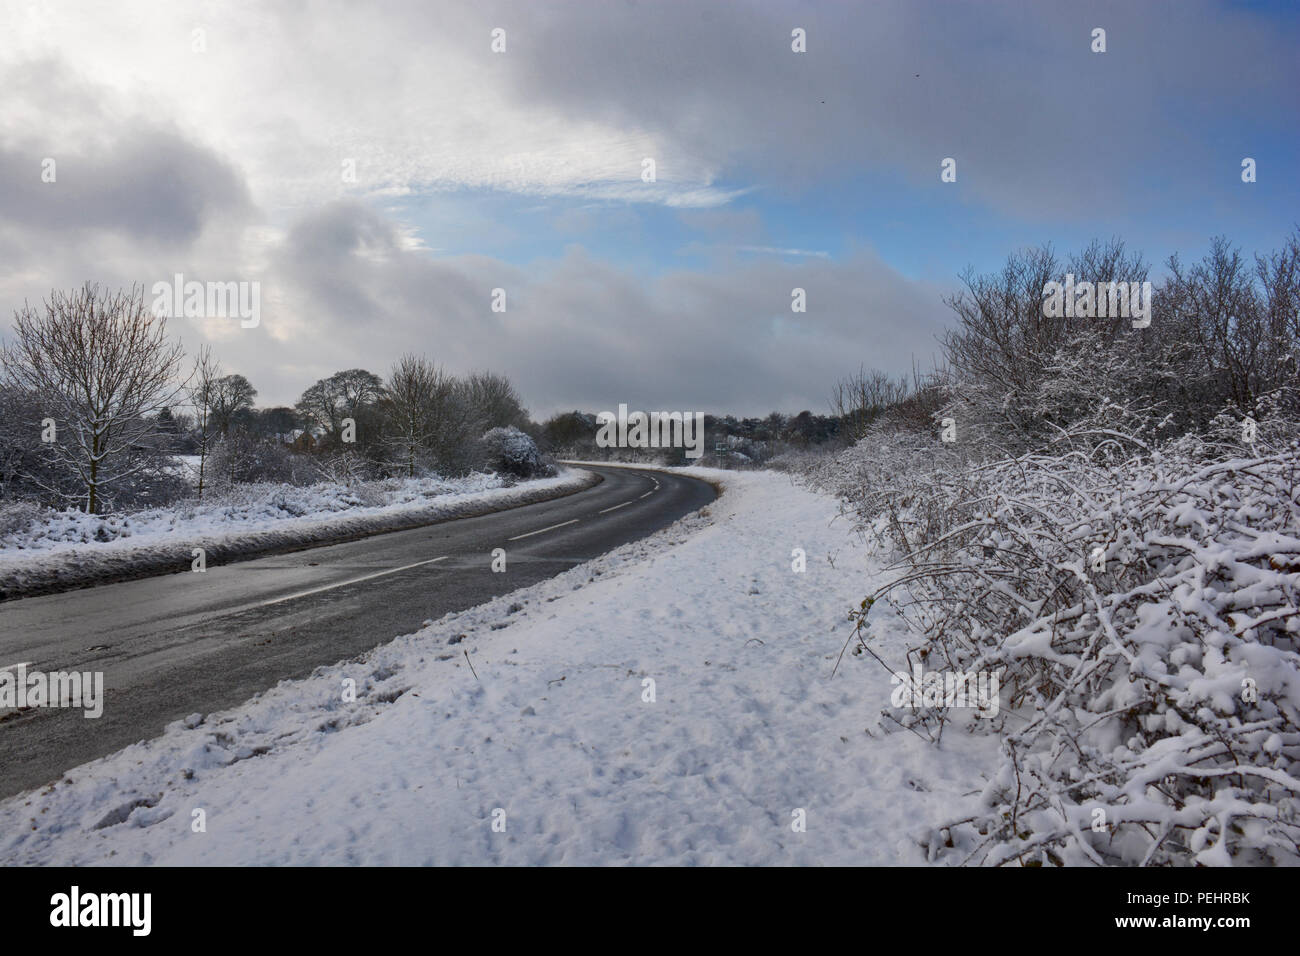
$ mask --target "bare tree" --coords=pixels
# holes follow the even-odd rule
[[[524,428],[528,423],[528,414],[517,391],[506,376],[490,372],[473,372],[462,383],[463,398],[473,419],[474,430],[479,434],[496,427],[509,427]]]
[[[836,382],[832,389],[830,403],[832,413],[841,419],[841,432],[852,443],[863,437],[871,424],[883,411],[908,397],[909,387],[905,378],[894,379],[880,370],[861,367],[857,373]]]
[[[463,473],[471,468],[475,443],[482,433],[479,416],[472,410],[465,392],[464,382],[447,374],[434,394],[430,413],[433,435],[430,447],[436,467],[444,474]]]
[[[170,405],[182,386],[175,382],[183,354],[180,344],[167,341],[164,317],[153,314],[145,305],[143,287],[110,294],[89,283],[71,294],[55,290],[39,311],[26,304],[15,316],[13,338],[0,355],[0,362],[12,383],[40,394],[51,406],[49,416],[58,423],[63,439],[50,444],[59,461],[74,470],[83,486],[87,512],[96,513],[112,489],[146,467],[129,452],[149,445],[156,436],[156,427],[147,417]]]
[[[303,394],[294,408],[309,424],[318,428],[327,436],[335,435],[342,429],[342,419],[349,417],[355,418],[361,409],[374,405],[383,397],[383,381],[376,375],[363,369],[353,369],[338,372],[313,384]]]
[[[383,407],[385,419],[385,444],[394,449],[408,476],[415,476],[417,464],[436,443],[440,424],[438,420],[445,403],[439,399],[454,386],[451,379],[439,368],[423,357],[407,353],[394,365],[387,386],[387,396]]]
[[[242,411],[252,408],[258,392],[243,375],[233,374],[218,378],[213,384],[211,408],[212,422],[217,432],[224,437],[228,435],[232,418]]]
[[[210,453],[212,440],[211,420],[216,384],[221,378],[221,364],[213,358],[209,346],[202,346],[197,354],[187,389],[190,401],[195,411],[195,427],[199,449],[199,468],[197,494],[201,500],[205,484],[205,468]]]
[[[66,474],[51,457],[48,445],[40,441],[41,421],[48,413],[48,404],[33,392],[0,381],[0,504],[6,499],[36,498],[47,502],[58,501],[61,496],[53,489],[69,490]]]
[[[1256,272],[1261,285],[1268,326],[1273,349],[1284,360],[1291,360],[1295,349],[1300,343],[1300,227],[1288,237],[1282,250],[1266,257],[1256,255]]]
[[[1114,239],[1107,243],[1095,242],[1063,263],[1049,245],[1012,254],[1000,272],[980,275],[970,268],[961,276],[966,289],[944,301],[957,314],[957,325],[942,335],[947,361],[961,378],[981,382],[1003,394],[1022,395],[1035,388],[1057,351],[1078,327],[1076,320],[1044,315],[1044,285],[1050,281],[1063,281],[1068,274],[1095,283],[1123,282],[1140,283],[1147,280],[1149,268],[1140,255],[1129,253],[1121,240]],[[1125,332],[1126,320],[1114,317],[1088,320],[1090,326],[1101,329],[1108,346]]]
[[[1225,388],[1227,399],[1247,414],[1253,413],[1260,393],[1265,326],[1260,302],[1247,261],[1222,237],[1215,237],[1209,252],[1200,262],[1185,269],[1176,255],[1169,259],[1171,278],[1166,288],[1175,314],[1200,347],[1206,365]]]

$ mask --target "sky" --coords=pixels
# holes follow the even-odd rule
[[[510,376],[536,419],[564,409],[664,409],[748,415],[827,409],[832,382],[866,365],[899,374],[931,363],[952,313],[944,304],[965,268],[993,271],[1015,250],[1047,242],[1063,253],[1118,236],[1158,267],[1172,252],[1195,259],[1221,234],[1250,254],[1278,248],[1300,221],[1300,3],[1012,1],[727,2],[659,0],[471,2],[0,2],[0,314],[91,280],[112,287],[172,280],[259,282],[261,315],[255,328],[228,317],[170,318],[167,328],[191,350],[209,343],[227,371],[245,375],[259,391],[258,405],[290,404],[316,379],[357,366],[385,375],[401,352],[420,352],[457,375],[484,368]],[[806,312],[792,312],[792,289],[805,289]],[[1244,158],[1255,160],[1256,182],[1241,181]],[[955,182],[941,181],[941,163],[955,159]],[[1105,52],[1093,52],[1095,28],[1105,29]],[[505,312],[493,311],[494,289],[504,289]]]

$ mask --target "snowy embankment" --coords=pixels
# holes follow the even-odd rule
[[[803,489],[782,474],[683,469],[725,486],[718,501],[665,530],[534,586],[441,620],[359,658],[280,685],[235,709],[173,724],[164,735],[68,773],[65,781],[0,803],[0,859],[10,863],[213,864],[921,864],[926,856],[916,837],[929,821],[956,814],[996,755],[996,738],[948,733],[941,749],[879,717],[890,705],[890,674],[865,655],[847,654],[831,676],[847,634],[846,614],[878,580],[878,570],[829,497]],[[903,628],[880,647],[901,656]],[[806,552],[806,571],[794,571],[793,549]],[[344,700],[347,681],[356,681],[356,702]]]
[[[0,600],[170,572],[191,570],[194,548],[204,549],[206,564],[213,565],[487,513],[567,495],[599,481],[592,473],[566,469],[556,476],[508,486],[499,475],[478,474],[456,479],[430,478],[368,483],[359,494],[343,485],[325,484],[306,487],[259,485],[232,492],[215,502],[192,503],[116,516],[89,515],[73,511],[48,513],[27,529],[0,536]]]

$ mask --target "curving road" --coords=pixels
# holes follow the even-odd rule
[[[0,668],[25,662],[29,671],[103,671],[106,700],[102,717],[87,720],[80,709],[33,708],[0,716],[0,797],[57,780],[66,770],[157,734],[172,720],[233,706],[282,679],[305,676],[316,667],[344,660],[419,628],[424,621],[476,605],[554,575],[627,542],[647,535],[714,500],[715,490],[705,482],[668,473],[586,466],[605,479],[594,487],[560,499],[319,548],[210,568],[203,574],[176,574],[0,603]],[[507,552],[507,572],[492,573],[490,552],[499,546]]]

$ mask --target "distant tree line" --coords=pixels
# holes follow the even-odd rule
[[[541,425],[539,440],[541,446],[559,458],[583,460],[612,460],[652,462],[670,465],[698,464],[717,467],[758,466],[785,452],[812,448],[837,442],[843,433],[841,418],[837,415],[818,415],[806,410],[794,415],[773,412],[764,417],[741,418],[706,414],[704,418],[704,456],[698,460],[688,459],[683,448],[602,448],[597,445],[596,438],[599,428],[596,414],[575,410],[554,415]]]
[[[166,319],[147,309],[141,287],[115,293],[90,284],[71,292],[56,291],[38,308],[27,305],[15,314],[14,331],[0,355],[0,500],[23,500],[59,507],[76,506],[92,513],[157,504],[239,483],[288,482],[463,474],[482,468],[526,478],[549,470],[533,439],[540,434],[511,381],[486,370],[458,378],[421,355],[402,355],[385,378],[362,368],[339,371],[308,386],[294,406],[256,407],[257,389],[244,375],[227,371],[205,346],[187,364],[181,346],[166,337]],[[177,455],[196,460],[193,481],[178,464]]]

